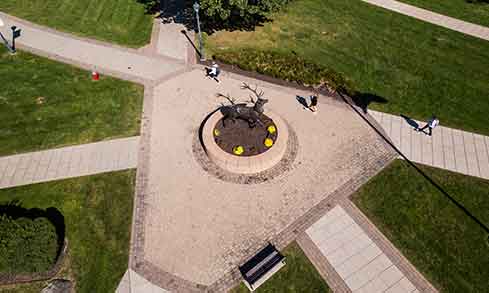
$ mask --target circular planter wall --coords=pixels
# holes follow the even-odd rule
[[[231,154],[225,151],[216,143],[214,135],[214,130],[217,124],[224,117],[220,111],[216,111],[207,120],[202,130],[202,140],[206,153],[210,160],[223,169],[233,173],[242,174],[252,174],[261,172],[269,169],[278,164],[286,152],[289,135],[287,126],[281,117],[270,111],[263,113],[270,118],[275,124],[277,131],[277,136],[273,145],[267,151],[257,155],[249,156],[239,156]]]

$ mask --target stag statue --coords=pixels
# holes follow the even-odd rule
[[[225,98],[232,104],[227,106],[223,105],[220,110],[224,117],[222,120],[224,128],[226,120],[230,119],[234,123],[236,119],[241,119],[247,121],[250,128],[254,128],[257,123],[263,126],[263,122],[259,118],[264,111],[263,107],[269,100],[262,98],[264,93],[261,89],[259,93],[256,86],[253,90],[248,84],[244,83],[240,88],[250,90],[257,98],[256,102],[250,95],[250,101],[254,106],[248,106],[247,103],[242,103],[236,104],[234,98],[231,98],[228,94],[227,96],[220,94],[217,95]]]

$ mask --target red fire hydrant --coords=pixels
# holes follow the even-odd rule
[[[92,80],[97,81],[99,80],[99,73],[95,71],[92,71]]]

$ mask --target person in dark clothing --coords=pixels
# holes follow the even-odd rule
[[[420,131],[424,133],[424,131],[427,127],[428,129],[428,135],[430,136],[432,135],[432,131],[439,123],[439,121],[435,115],[433,115],[424,127],[420,128],[416,128],[416,131]]]

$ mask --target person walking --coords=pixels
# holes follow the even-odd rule
[[[303,107],[303,109],[306,109],[314,113],[316,113],[318,110],[317,103],[318,105],[318,97],[315,95],[310,95],[306,98],[298,95],[297,94],[296,99]]]
[[[432,135],[432,131],[439,123],[439,121],[435,115],[432,115],[432,116],[425,126],[421,128],[416,128],[416,131],[422,131],[424,134],[424,131],[427,127],[429,131],[427,135],[431,136]]]
[[[208,76],[215,80],[219,83],[220,82],[218,78],[219,74],[220,74],[220,70],[219,65],[215,62],[213,60],[212,65],[210,68],[206,68],[207,73],[207,77]]]
[[[318,110],[317,103],[318,105],[318,97],[314,95],[310,95],[309,98],[309,102],[310,102],[308,107],[311,112],[316,113]]]

